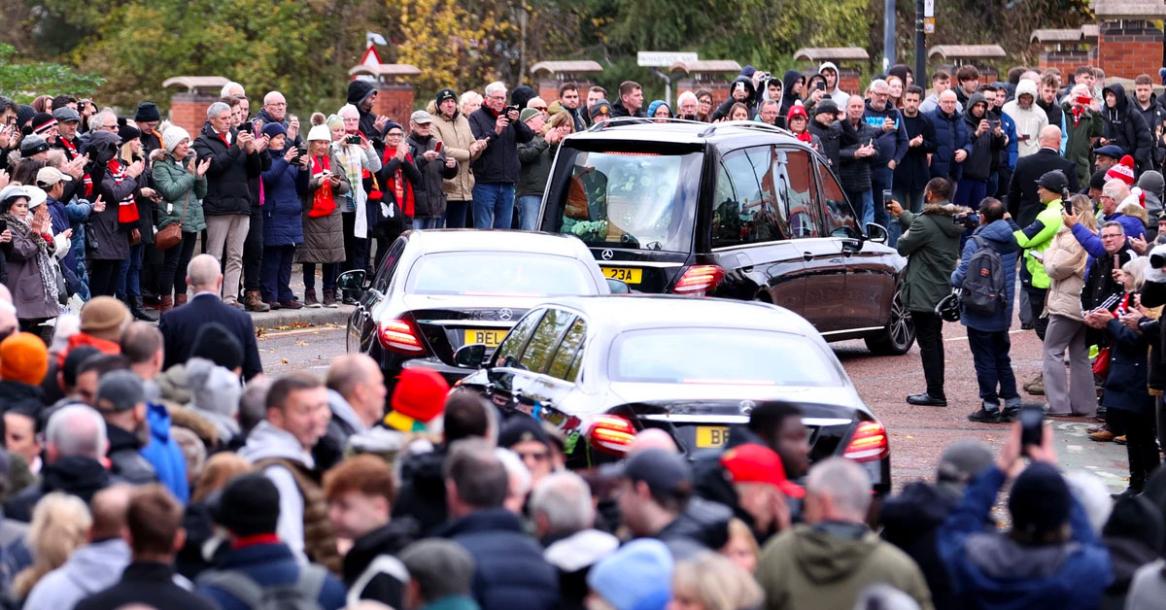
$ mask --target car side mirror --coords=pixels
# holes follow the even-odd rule
[[[454,354],[454,363],[458,366],[464,368],[472,368],[477,369],[482,368],[485,363],[487,351],[487,346],[483,344],[467,344],[457,349]]]
[[[366,289],[365,282],[366,271],[362,270],[351,270],[341,274],[337,279],[337,286],[340,290],[353,293],[358,293]]]
[[[606,281],[612,295],[613,294],[630,294],[630,288],[625,282],[609,278]]]
[[[869,223],[866,225],[867,239],[872,242],[883,244],[887,243],[889,237],[888,230],[880,224],[874,223]]]

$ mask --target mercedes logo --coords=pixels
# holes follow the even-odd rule
[[[741,414],[746,415],[750,415],[756,406],[754,402],[750,400],[745,400],[739,403],[739,410]]]
[[[601,254],[602,258],[605,260],[612,260],[614,252],[610,249],[604,249]]]
[[[502,308],[499,312],[499,318],[504,321],[508,321],[512,319],[513,313],[511,309],[507,308]]]

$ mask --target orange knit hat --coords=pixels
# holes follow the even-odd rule
[[[35,386],[40,385],[48,370],[48,356],[47,347],[39,337],[30,333],[22,332],[10,336],[0,343],[0,379],[7,381],[13,381]]]

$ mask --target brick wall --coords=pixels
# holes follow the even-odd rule
[[[1162,61],[1163,53],[1162,30],[1145,21],[1122,21],[1100,23],[1100,33],[1097,52],[1097,64],[1105,73],[1107,77],[1119,77],[1131,79],[1142,73],[1156,75]]]
[[[178,93],[171,98],[169,117],[170,122],[185,129],[191,134],[192,138],[196,138],[206,121],[206,109],[220,98],[216,96],[201,95],[194,93]]]
[[[379,115],[383,115],[404,125],[408,122],[410,116],[414,109],[415,93],[412,85],[404,84],[383,84],[378,84],[378,93],[374,108],[374,112]]]
[[[714,101],[714,108],[729,97],[729,94],[731,82],[723,81],[716,81],[700,80],[689,78],[685,78],[678,81],[674,82],[674,100],[681,92],[691,90],[694,94],[701,90],[707,90],[712,93]],[[645,103],[645,111],[647,104]]]
[[[849,68],[840,68],[838,88],[843,91],[852,95],[857,94],[861,94],[862,82],[862,75],[857,69]]]
[[[1060,70],[1062,77],[1062,83],[1070,83],[1076,69],[1083,65],[1097,65],[1097,52],[1095,47],[1088,50],[1079,49],[1075,50],[1063,50],[1047,49],[1042,51],[1039,56],[1038,67],[1041,71],[1053,68]]]

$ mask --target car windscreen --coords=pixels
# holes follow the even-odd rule
[[[560,149],[555,169],[556,179],[549,196],[558,200],[548,205],[545,214],[553,215],[552,230],[578,237],[589,246],[683,252],[691,250],[700,179],[702,153],[663,154],[655,152],[623,151],[585,151],[565,147]]]
[[[815,342],[796,334],[751,329],[689,328],[662,328],[624,332],[614,339],[609,358],[609,376],[612,381],[659,383],[801,386],[838,386],[842,384],[837,368]]]
[[[405,289],[408,294],[437,295],[508,295],[541,297],[596,294],[598,289],[587,263],[574,258],[538,253],[483,251],[461,251],[427,254],[418,259],[411,268]]]

